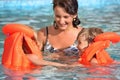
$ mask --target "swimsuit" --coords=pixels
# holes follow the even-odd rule
[[[55,53],[64,52],[66,54],[64,55],[70,56],[74,56],[78,55],[79,49],[78,51],[77,45],[77,41],[74,41],[76,42],[72,45],[68,47],[63,49],[59,49],[52,47],[53,46],[49,43],[48,39],[47,42],[44,48],[44,52],[47,53]]]
[[[66,56],[79,56],[79,51],[77,47],[78,43],[77,39],[74,41],[76,42],[72,43],[74,44],[68,47],[63,49],[59,49],[55,48],[49,43],[48,36],[49,32],[48,31],[48,27],[46,27],[46,43],[44,47],[44,54],[56,53],[63,52],[64,52]],[[81,32],[80,30],[79,34]]]

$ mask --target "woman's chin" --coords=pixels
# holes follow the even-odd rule
[[[61,30],[66,30],[67,28],[67,26],[62,26],[58,28]]]

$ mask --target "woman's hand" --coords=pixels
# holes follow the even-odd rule
[[[73,67],[81,67],[85,66],[77,62],[74,63],[68,66]]]
[[[37,55],[33,54],[26,54],[29,60],[34,64],[39,66],[40,65],[46,65],[50,66],[63,67],[67,67],[68,65],[67,64],[63,64],[55,62],[47,61],[39,58]]]

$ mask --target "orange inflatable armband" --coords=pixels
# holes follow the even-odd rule
[[[120,35],[114,32],[107,32],[97,35],[95,39],[94,40],[94,41],[98,41],[109,40],[113,42],[114,43],[120,42]]]
[[[22,32],[26,34],[27,36],[32,37],[34,36],[34,30],[31,28],[27,26],[22,24],[10,23],[11,24],[7,24],[3,26],[2,31],[5,35],[10,35],[16,32]]]
[[[110,55],[104,50],[102,50],[102,51],[96,54],[96,58],[99,65],[105,65],[110,64],[115,61],[110,57]]]
[[[110,44],[110,41],[98,41],[98,42],[95,42],[91,44],[89,47],[82,53],[81,59],[79,60],[79,63],[84,64],[84,65],[90,65],[91,63],[90,62],[95,55],[95,53],[97,57],[96,58],[97,59],[99,65],[100,64],[100,65],[104,63],[104,61],[101,61],[101,60],[106,59],[107,61],[109,59],[111,60],[111,58],[109,57],[108,56],[107,53],[104,55],[104,53],[101,52],[104,50],[104,48],[106,48],[109,47]],[[104,58],[104,57],[106,57]],[[102,55],[103,55],[103,56]],[[102,57],[101,56],[102,56]],[[101,61],[101,62],[100,61]]]
[[[14,25],[12,24],[12,27],[11,24],[10,25],[6,27],[5,25],[5,29],[3,26],[3,30],[5,34],[7,33],[11,34],[7,37],[6,38],[4,42],[4,48],[2,56],[2,65],[9,69],[14,70],[18,70],[25,71],[33,69],[31,68],[36,68],[37,66],[33,64],[33,63],[29,61],[26,55],[27,54],[32,54],[39,55],[37,56],[41,59],[43,59],[38,47],[36,44],[36,42],[30,37],[33,37],[33,30],[29,29],[29,27],[24,27],[24,24],[22,27],[22,25],[20,26],[19,24],[19,29],[20,30],[14,29],[10,33],[9,29],[11,30],[13,29],[11,29]],[[28,30],[32,30],[28,32],[30,32],[30,34],[29,34],[26,32],[24,32]],[[16,27],[13,28],[17,28],[16,23],[15,25]],[[14,31],[16,30],[16,32]],[[7,32],[8,30],[9,32]]]

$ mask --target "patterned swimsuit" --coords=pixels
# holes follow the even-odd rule
[[[46,35],[47,33],[46,43],[44,47],[44,54],[58,53],[62,51],[62,53],[63,51],[65,55],[68,56],[79,56],[79,51],[77,47],[78,43],[77,38],[76,41],[73,43],[74,44],[68,47],[63,49],[59,49],[55,48],[49,43],[48,36],[48,27],[46,27]],[[80,30],[80,32],[81,32],[81,31]]]

